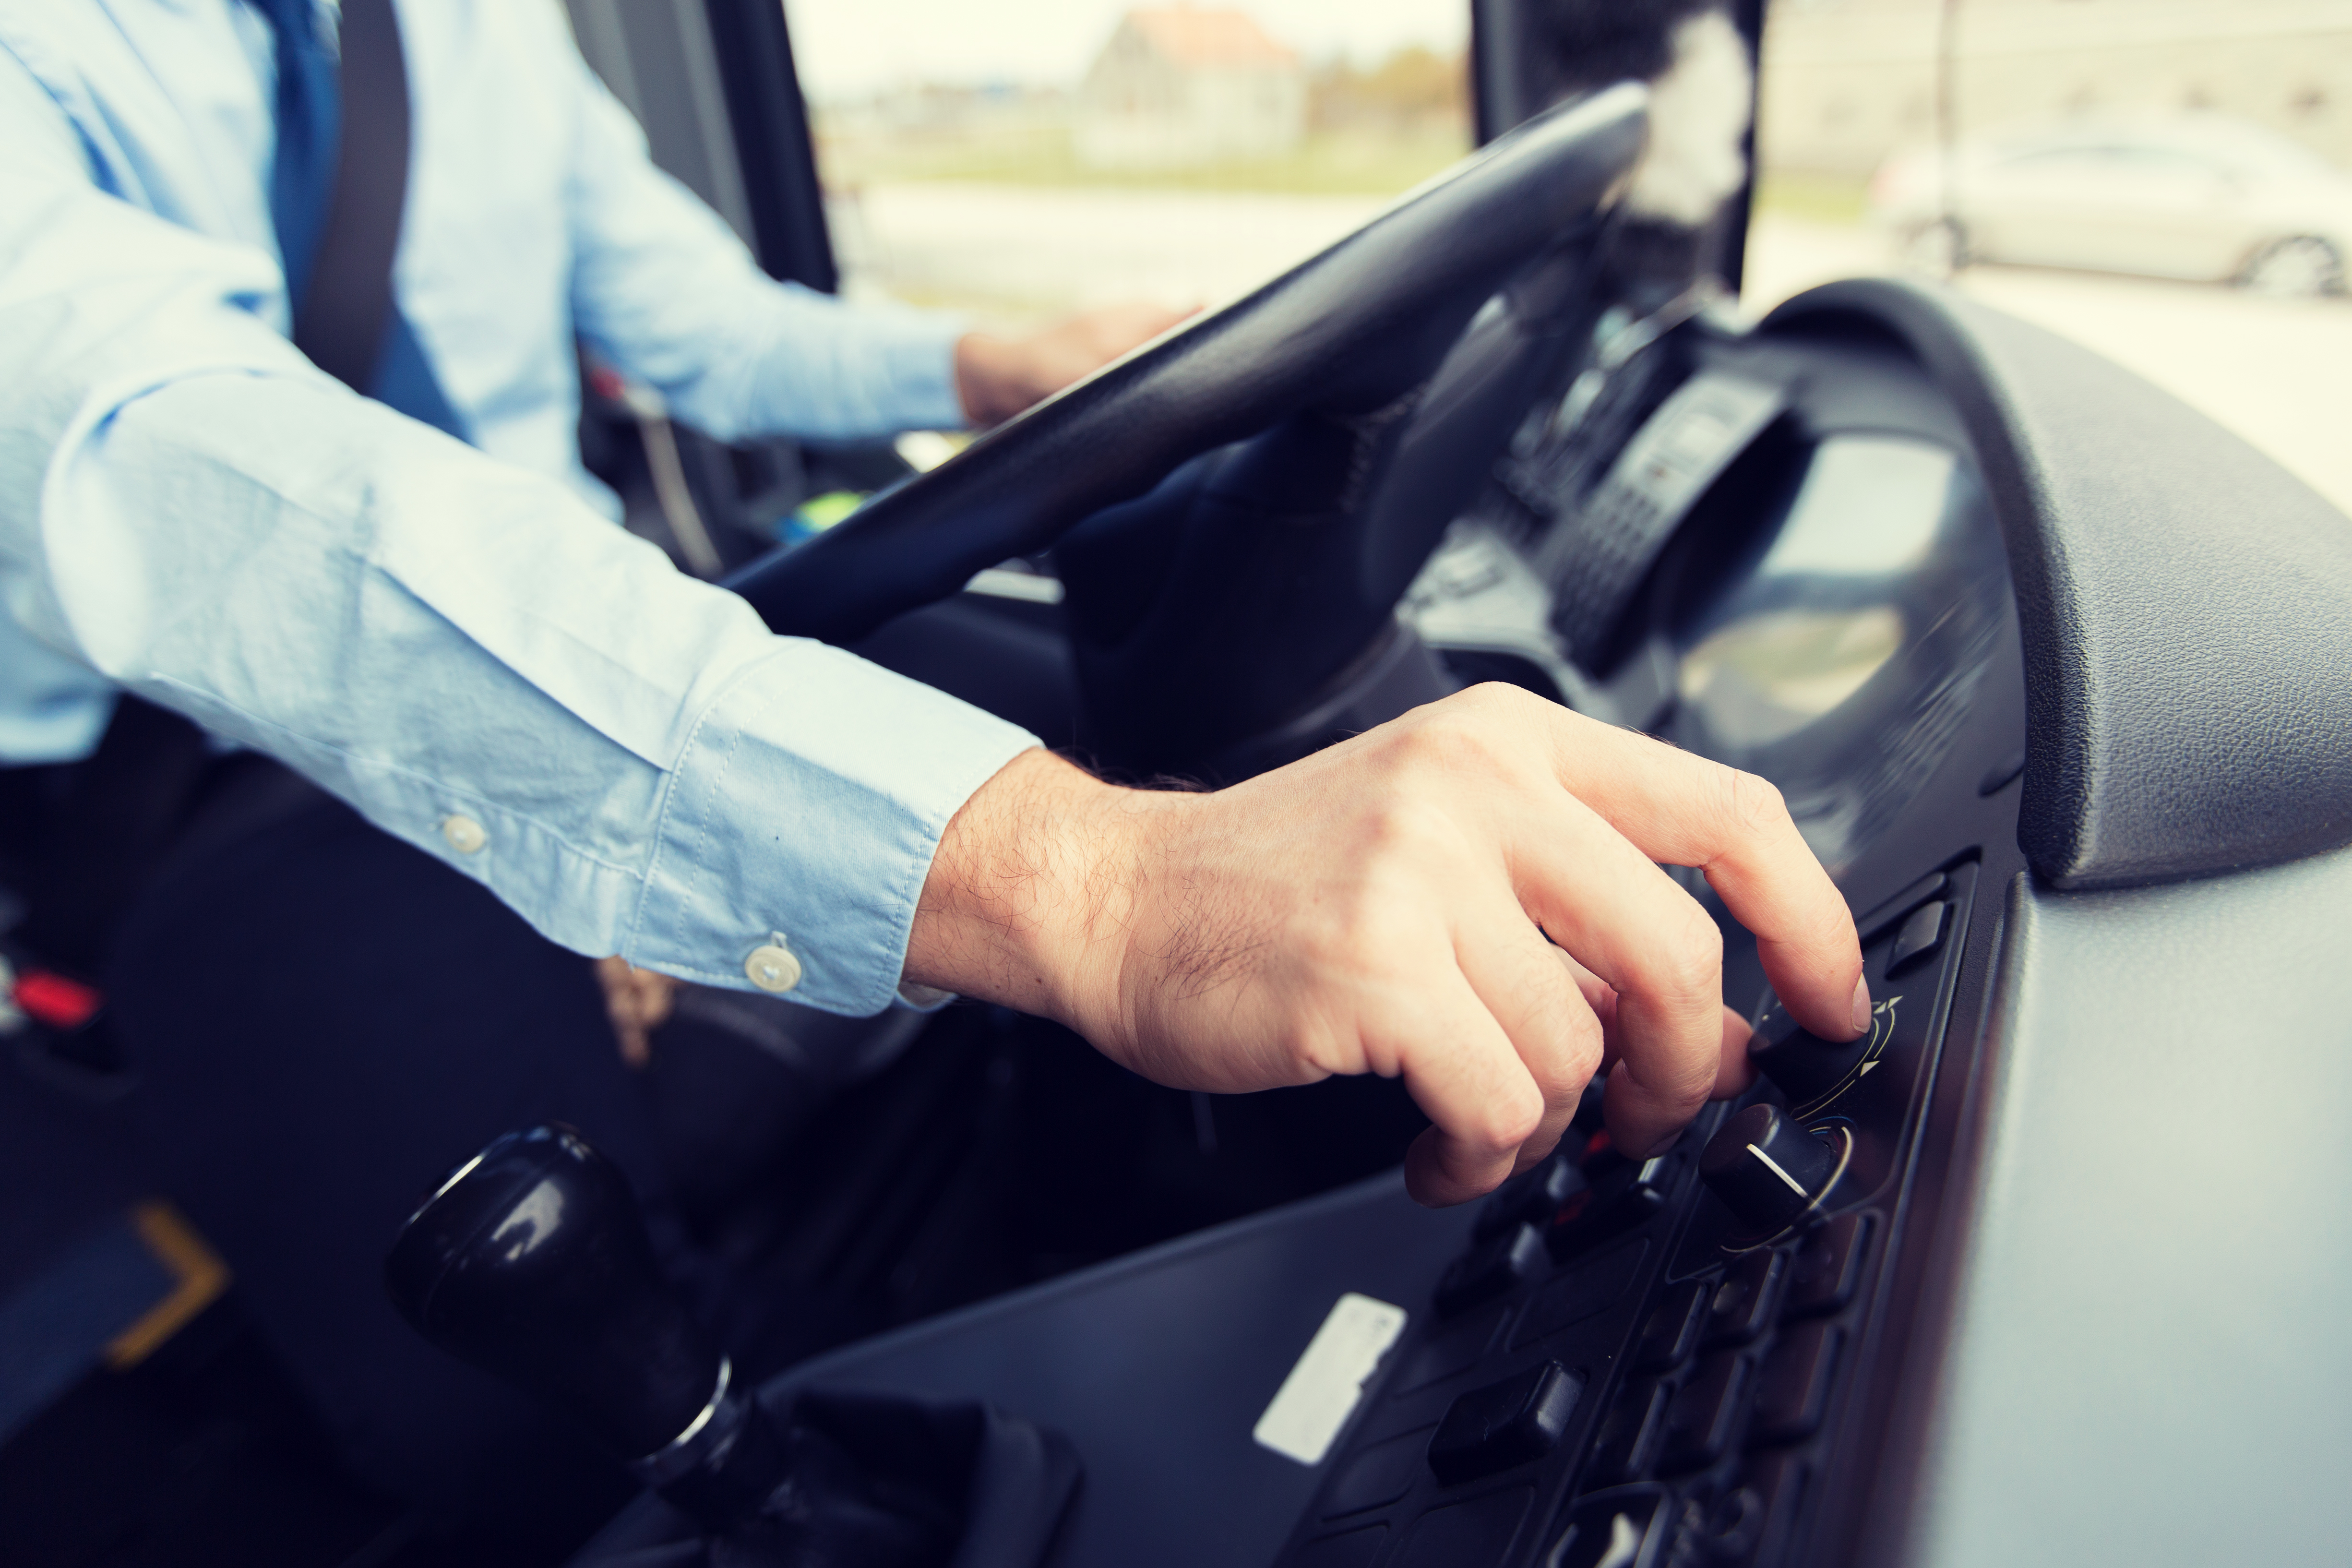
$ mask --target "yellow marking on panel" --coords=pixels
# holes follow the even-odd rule
[[[161,1200],[148,1200],[132,1205],[132,1225],[144,1244],[176,1280],[173,1289],[109,1342],[103,1353],[108,1365],[118,1372],[138,1364],[222,1294],[231,1277],[226,1266],[177,1211]]]

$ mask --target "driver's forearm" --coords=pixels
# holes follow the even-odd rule
[[[558,942],[714,984],[747,987],[750,955],[781,931],[803,971],[794,996],[838,1011],[875,1011],[891,1000],[923,875],[940,831],[971,791],[1034,740],[1014,727],[834,648],[771,636],[740,598],[676,574],[656,550],[597,518],[560,485],[508,467],[330,383],[236,301],[269,278],[268,259],[202,239],[108,198],[0,172],[0,556],[9,568],[11,637],[35,637],[122,685],[294,766],[393,833],[479,880]]]
[[[1019,755],[971,795],[947,826],[927,877],[908,944],[905,976],[910,981],[1057,1019],[1092,1037],[1114,1028],[1120,933],[1139,892],[1141,846],[1162,796],[1106,784],[1060,758],[1040,749]]]
[[[711,210],[649,162],[642,132],[586,67],[575,59],[567,63],[577,93],[568,200],[573,256],[571,301],[577,331],[614,364],[662,390],[678,418],[724,440],[782,434],[827,438],[873,437],[912,428],[952,428],[962,425],[951,359],[962,324],[953,314],[877,302],[851,302],[772,279],[760,269],[739,237]]]

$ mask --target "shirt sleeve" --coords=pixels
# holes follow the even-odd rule
[[[771,433],[843,438],[966,426],[954,382],[953,353],[964,324],[953,315],[877,303],[854,304],[766,276],[731,229],[709,206],[650,162],[641,129],[575,53],[568,63],[579,83],[575,153],[569,204],[575,249],[572,307],[580,334],[613,363],[659,389],[679,417],[724,441]]]
[[[970,794],[1034,739],[986,714],[824,645],[772,636],[739,598],[675,573],[656,550],[597,519],[557,483],[498,463],[329,380],[252,312],[277,287],[269,257],[174,226],[60,172],[67,153],[0,165],[0,605],[32,637],[131,689],[289,763],[392,833],[483,883],[556,942],[714,984],[745,987],[750,954],[781,936],[803,966],[796,997],[835,1012],[873,1013],[893,1000],[916,900],[944,825]],[[37,114],[0,73],[0,125]]]

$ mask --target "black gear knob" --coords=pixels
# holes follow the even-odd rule
[[[1837,1149],[1769,1102],[1758,1102],[1740,1110],[1719,1128],[1700,1155],[1700,1174],[1712,1191],[1744,1222],[1764,1232],[1778,1232],[1801,1220],[1817,1205],[1840,1172]]]
[[[727,1362],[701,1337],[684,1303],[659,1272],[640,1210],[621,1173],[572,1129],[556,1124],[503,1136],[450,1175],[405,1224],[386,1261],[386,1286],[400,1312],[428,1342],[572,1415],[596,1442],[690,1510],[719,1526],[757,1507],[783,1473],[782,1448],[755,1404],[732,1388]]]

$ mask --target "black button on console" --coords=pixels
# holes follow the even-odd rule
[[[1737,1487],[1710,1510],[1704,1543],[1710,1560],[1729,1568],[1783,1562],[1784,1549],[1800,1504],[1807,1473],[1802,1459],[1793,1452],[1765,1455],[1749,1461]]]
[[[1686,1514],[1681,1541],[1688,1561],[1734,1564],[1751,1559],[1765,1521],[1766,1504],[1761,1495],[1752,1488],[1737,1485],[1709,1500],[1696,1499]]]
[[[1546,1238],[1553,1255],[1564,1260],[1634,1228],[1664,1209],[1685,1156],[1671,1152],[1636,1163],[1613,1154],[1600,1163],[1601,1171],[1586,1192],[1564,1205]]]
[[[1671,1530],[1670,1498],[1653,1488],[1601,1496],[1578,1502],[1561,1522],[1560,1530],[1540,1562],[1549,1568],[1662,1568],[1666,1555],[1660,1549]]]
[[[1634,1365],[1641,1371],[1662,1371],[1679,1365],[1695,1352],[1717,1282],[1712,1279],[1700,1279],[1670,1288],[1654,1308],[1645,1323],[1634,1354]]]
[[[1434,1302],[1440,1317],[1449,1317],[1505,1292],[1547,1270],[1549,1260],[1544,1239],[1532,1226],[1521,1224],[1476,1246],[1449,1268],[1438,1285]]]
[[[1793,1442],[1812,1435],[1822,1422],[1842,1337],[1835,1325],[1817,1321],[1800,1325],[1781,1336],[1767,1356],[1758,1375],[1757,1397],[1749,1431],[1749,1442],[1759,1445]]]
[[[1873,913],[1878,917],[1861,934],[1864,948],[1872,947],[1895,922],[1924,902],[1943,893],[1951,880],[1945,872],[1930,873],[1875,908]]]
[[[1581,1392],[1583,1379],[1553,1363],[1547,1363],[1456,1398],[1427,1447],[1428,1467],[1443,1484],[1455,1485],[1538,1458],[1559,1446]]]
[[[1796,1255],[1785,1307],[1786,1313],[1792,1317],[1837,1311],[1853,1300],[1866,1261],[1874,1226],[1868,1215],[1848,1214],[1833,1217],[1809,1236]]]
[[[1663,1464],[1671,1472],[1697,1469],[1716,1462],[1731,1445],[1748,1376],[1748,1363],[1738,1352],[1723,1351],[1703,1361],[1692,1380],[1675,1397],[1667,1414]]]
[[[1776,1037],[1761,1028],[1752,1035],[1748,1047],[1751,1061],[1783,1091],[1792,1107],[1809,1107],[1818,1103],[1845,1084],[1879,1044],[1880,1028],[1874,1019],[1874,1027],[1856,1040],[1842,1043],[1829,1042],[1799,1028]]]
[[[1583,1173],[1562,1153],[1558,1153],[1507,1182],[1486,1201],[1474,1226],[1474,1237],[1485,1240],[1518,1223],[1548,1226],[1566,1203],[1586,1187]]]
[[[1672,1386],[1654,1378],[1633,1383],[1621,1394],[1600,1434],[1589,1482],[1593,1485],[1608,1486],[1645,1477],[1658,1458],[1675,1392]]]
[[[1796,1510],[1803,1477],[1802,1464],[1792,1456],[1772,1455],[1752,1461],[1733,1487],[1685,1509],[1677,1544],[1688,1543],[1692,1561],[1729,1568],[1778,1562]]]
[[[1755,1338],[1771,1321],[1787,1272],[1787,1258],[1778,1250],[1766,1249],[1749,1253],[1728,1268],[1708,1300],[1705,1340],[1710,1344],[1744,1343]]]
[[[1942,901],[1934,901],[1922,906],[1906,920],[1898,932],[1887,963],[1887,973],[1892,974],[1900,972],[1913,963],[1933,953],[1944,940],[1949,907]]]

